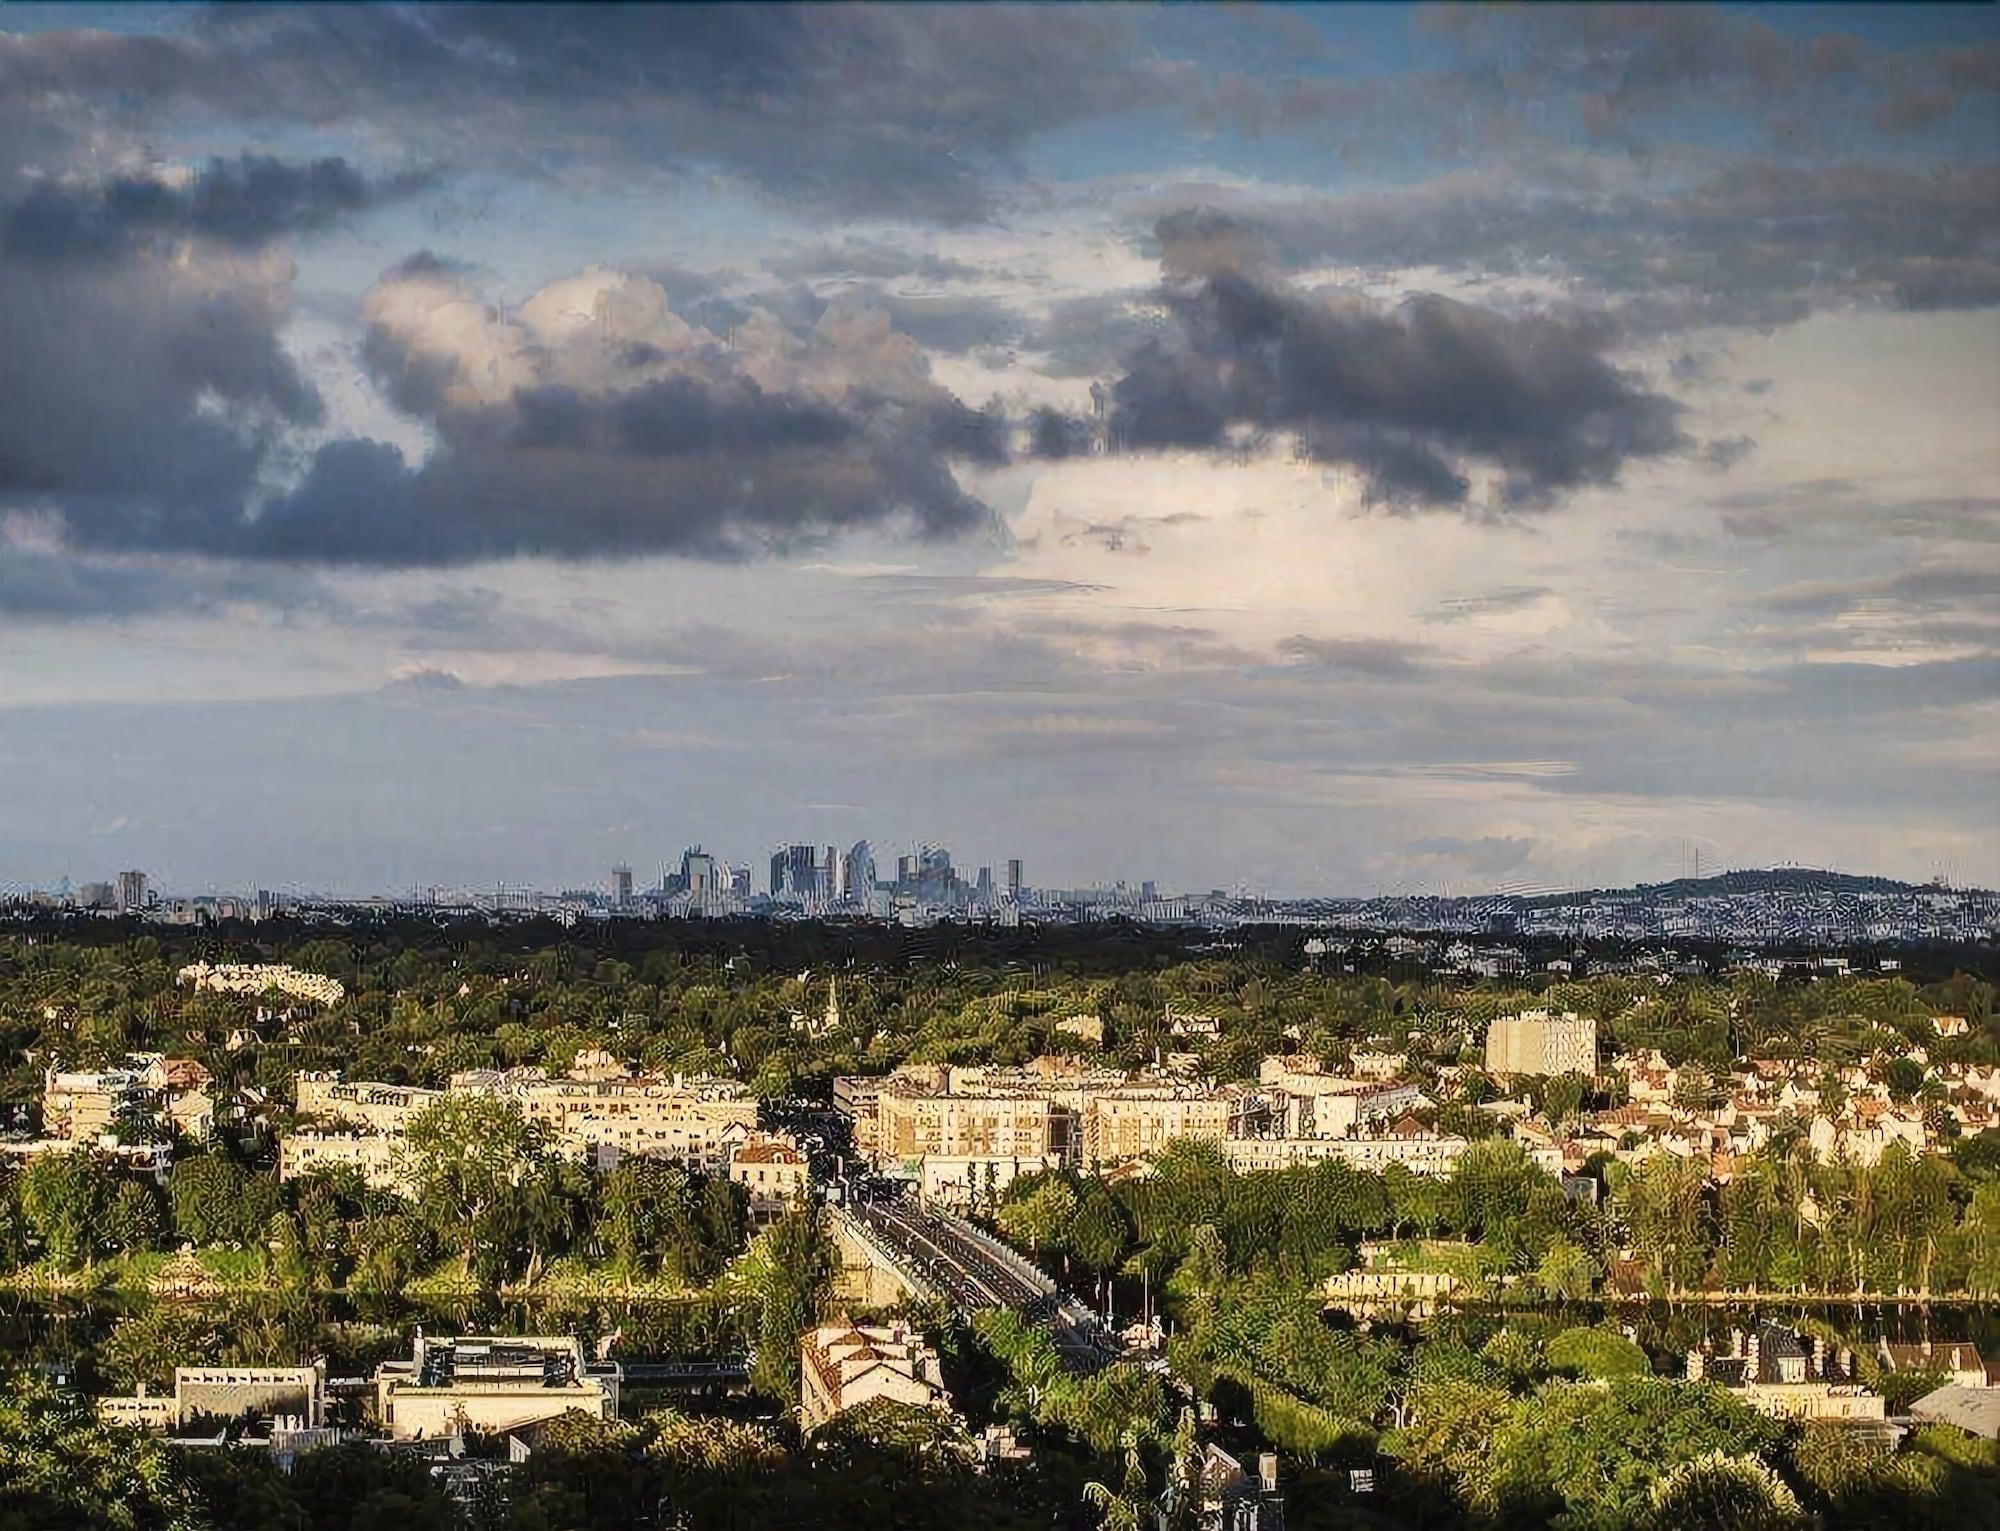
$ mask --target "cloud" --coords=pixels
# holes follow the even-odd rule
[[[220,541],[275,446],[292,430],[318,422],[322,403],[278,338],[291,310],[291,262],[280,254],[205,247],[174,252],[138,251],[117,261],[0,261],[0,505],[59,510],[70,541],[80,546],[209,548]]]
[[[851,237],[839,240],[825,240],[790,249],[764,259],[763,269],[789,281],[818,278],[879,280],[909,278],[938,283],[977,277],[981,269],[968,263],[930,251],[911,249],[879,240]]]
[[[466,689],[466,681],[454,671],[437,667],[418,664],[403,667],[390,683],[390,687],[415,693],[448,694],[460,692]]]
[[[1428,836],[1409,843],[1402,848],[1407,855],[1426,860],[1447,862],[1479,877],[1494,878],[1520,870],[1537,851],[1537,842],[1530,838],[1506,836],[1484,836],[1470,839],[1457,836]]]
[[[1555,593],[1547,586],[1513,586],[1478,595],[1451,599],[1424,615],[1424,621],[1435,624],[1452,624],[1487,616],[1502,616],[1533,607]]]
[[[1065,532],[1060,539],[1064,545],[1090,544],[1108,553],[1144,554],[1151,551],[1151,545],[1146,539],[1147,533],[1205,522],[1210,518],[1197,512],[1182,511],[1158,515],[1128,515],[1091,523],[1076,531]]]
[[[291,570],[190,558],[97,556],[76,553],[32,532],[17,536],[0,523],[0,612],[41,623],[64,624],[187,614],[213,616],[250,609],[329,615],[340,607],[314,577]]]
[[[2000,566],[1922,566],[1894,574],[1849,580],[1802,582],[1759,596],[1759,604],[1781,612],[1811,615],[1834,616],[1859,610],[1933,612],[1971,603],[1981,610],[1992,611],[2000,601]]]
[[[1461,168],[1399,184],[1334,192],[1213,184],[1151,188],[1129,201],[1129,215],[1151,229],[1154,245],[1183,262],[1232,256],[1235,265],[1295,271],[1333,265],[1385,273],[1428,267],[1483,279],[1517,278],[1540,290],[1558,281],[1568,302],[1605,308],[1631,333],[1678,333],[1705,323],[1770,327],[1831,307],[1972,308],[2000,303],[2000,166],[1976,162],[1920,167],[1864,160],[1795,163],[1768,156],[1664,154],[1631,164],[1594,156],[1523,152],[1500,173]]]
[[[1224,448],[1242,431],[1292,433],[1313,456],[1351,464],[1366,474],[1370,499],[1395,504],[1459,506],[1469,496],[1468,461],[1499,469],[1504,502],[1517,507],[1545,505],[1575,487],[1614,483],[1627,462],[1679,452],[1688,444],[1677,423],[1681,408],[1608,362],[1602,329],[1546,315],[1509,316],[1435,295],[1418,295],[1392,307],[1349,293],[1309,293],[1260,271],[1238,269],[1241,249],[1205,240],[1194,254],[1171,247],[1167,269],[1191,274],[1166,290],[1179,333],[1144,345],[1113,386],[1110,430],[1122,449]]]
[[[418,173],[371,181],[342,158],[330,157],[297,166],[271,157],[244,155],[231,160],[215,159],[189,179],[176,181],[153,175],[125,175],[83,184],[42,179],[0,212],[0,250],[17,259],[55,262],[98,259],[124,254],[140,243],[166,238],[197,237],[248,249],[289,234],[320,230],[342,218],[416,191],[430,181]]]
[[[1364,638],[1330,639],[1294,635],[1283,640],[1279,646],[1280,653],[1295,663],[1374,677],[1399,678],[1414,675],[1422,668],[1427,651],[1424,646],[1391,639]]]
[[[1003,7],[566,7],[563,11],[447,6],[351,10],[246,6],[212,12],[178,31],[128,36],[80,31],[0,36],[0,92],[75,118],[77,136],[129,117],[149,126],[170,113],[361,129],[423,158],[526,175],[723,173],[783,203],[824,213],[893,215],[962,223],[987,215],[994,185],[1034,136],[1159,97],[1180,71],[1135,45],[1133,23],[1116,14]]]
[[[304,482],[241,529],[241,550],[263,556],[379,564],[441,563],[528,553],[577,558],[664,551],[727,560],[812,545],[862,526],[890,526],[927,538],[955,537],[989,521],[989,511],[959,486],[951,465],[1004,461],[1006,423],[968,407],[931,379],[924,352],[877,311],[833,307],[799,331],[758,310],[728,338],[688,323],[669,307],[663,288],[645,277],[601,267],[550,284],[503,318],[460,275],[422,262],[393,269],[367,296],[367,358],[384,393],[436,431],[438,449],[419,465],[382,443],[349,439],[321,447]]]

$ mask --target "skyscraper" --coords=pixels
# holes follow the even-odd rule
[[[841,862],[839,896],[847,900],[866,900],[873,891],[876,880],[876,869],[871,847],[868,841],[860,840],[853,845]]]
[[[633,883],[633,872],[629,865],[621,863],[612,869],[611,878],[612,893],[614,906],[620,908],[629,907],[632,901]]]
[[[144,908],[147,900],[147,874],[141,870],[125,870],[117,875],[117,902],[120,912],[133,912]]]
[[[1011,858],[1006,862],[1005,889],[1008,898],[1018,900],[1023,890],[1023,861],[1019,858]]]
[[[772,857],[771,890],[773,898],[806,900],[825,896],[831,884],[831,851],[829,847],[827,867],[821,868],[819,848],[809,844],[796,844],[785,847]]]
[[[714,856],[704,851],[699,844],[685,850],[678,876],[672,880],[675,885],[672,891],[684,891],[698,896],[727,890],[725,870]]]

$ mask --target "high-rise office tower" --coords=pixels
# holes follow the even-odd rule
[[[1006,864],[1005,892],[1010,899],[1018,899],[1023,891],[1023,861],[1019,858],[1010,858]]]
[[[853,845],[841,862],[839,895],[844,899],[865,900],[873,893],[876,880],[876,869],[871,847],[868,841],[860,840]]]
[[[620,863],[611,870],[611,887],[614,905],[620,908],[629,907],[632,901],[633,883],[633,872],[629,865]]]
[[[698,896],[723,891],[725,879],[724,870],[716,858],[697,845],[684,851],[680,872],[677,879],[677,891],[685,891]]]
[[[824,895],[830,885],[831,873],[830,868],[823,870],[819,861],[820,851],[816,846],[795,844],[786,847],[772,858],[772,897],[802,900]]]
[[[147,899],[147,874],[140,870],[125,870],[117,875],[117,906],[122,913],[144,909]]]

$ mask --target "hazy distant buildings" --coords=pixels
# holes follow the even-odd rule
[[[140,870],[125,870],[117,874],[116,885],[117,908],[122,912],[129,913],[141,910],[146,906],[148,887],[147,874]]]
[[[841,861],[838,894],[843,901],[865,901],[873,894],[877,878],[875,861],[870,843],[866,839],[855,842]]]
[[[820,849],[812,845],[793,844],[782,848],[772,856],[770,867],[770,896],[776,902],[810,904],[826,900],[832,896],[834,855],[831,847],[826,848],[826,859],[822,862]]]
[[[631,907],[633,900],[633,872],[629,865],[621,863],[613,868],[611,875],[611,888],[614,907],[624,909]]]

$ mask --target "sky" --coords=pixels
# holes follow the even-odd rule
[[[621,860],[647,880],[691,843],[757,866],[776,842],[951,845],[963,865],[1020,857],[1038,887],[1125,879],[1279,893],[1545,891],[1778,863],[2000,884],[2000,11],[1990,7],[341,7],[0,5],[0,888],[98,879],[133,865],[174,890],[596,884]]]

